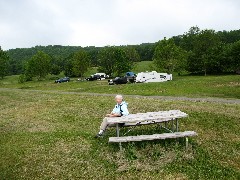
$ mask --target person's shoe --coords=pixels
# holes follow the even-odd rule
[[[95,137],[95,138],[99,138],[103,136],[103,133],[100,134],[99,132]]]

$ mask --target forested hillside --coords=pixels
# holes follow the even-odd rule
[[[236,72],[240,70],[240,30],[226,31],[222,31],[216,32],[210,29],[202,30],[197,26],[189,28],[189,31],[181,35],[167,39],[165,38],[155,43],[145,43],[138,45],[131,45],[107,47],[99,47],[91,46],[87,47],[73,46],[49,45],[50,46],[37,46],[30,48],[23,48],[11,49],[5,52],[1,50],[0,66],[1,70],[1,77],[7,75],[24,74],[32,77],[30,69],[34,68],[29,66],[35,66],[40,59],[44,57],[48,58],[47,73],[57,74],[64,70],[65,75],[74,76],[82,75],[81,70],[77,73],[78,69],[81,68],[83,54],[86,53],[88,61],[88,65],[83,67],[88,68],[92,66],[98,67],[102,70],[108,71],[113,74],[119,74],[124,71],[131,70],[133,66],[133,62],[140,61],[153,61],[157,70],[165,71],[170,73],[175,72],[181,73],[182,71],[186,71],[190,73],[201,73],[206,74],[232,72]],[[78,52],[82,52],[81,56],[75,56]],[[39,66],[35,69],[39,68],[44,69],[44,66]],[[119,67],[123,71],[119,71]]]

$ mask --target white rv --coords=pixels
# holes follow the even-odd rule
[[[168,81],[172,80],[172,74],[162,73],[158,73],[155,71],[151,71],[153,72],[142,72],[137,74],[136,81],[137,83],[141,83],[156,82],[161,82]]]

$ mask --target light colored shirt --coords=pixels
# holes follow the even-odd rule
[[[127,108],[128,105],[129,104],[124,101],[120,104],[115,105],[114,109],[113,109],[112,113],[116,114],[120,114],[121,116],[125,116],[129,115],[129,112]]]

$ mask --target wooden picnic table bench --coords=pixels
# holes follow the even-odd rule
[[[188,145],[188,137],[197,135],[197,133],[193,131],[189,131],[179,132],[179,119],[182,118],[188,117],[188,114],[185,113],[179,110],[171,110],[167,111],[151,112],[143,113],[131,114],[127,116],[117,117],[106,117],[108,122],[109,123],[113,125],[110,127],[116,126],[116,137],[110,137],[109,140],[110,143],[118,142],[120,146],[120,150],[122,148],[121,143],[124,142],[138,141],[151,140],[159,139],[176,138],[185,137],[186,139],[186,148]],[[123,127],[127,127],[132,126],[133,128],[137,126],[143,125],[158,124],[158,123],[163,124],[165,125],[161,125],[160,126],[168,131],[168,133],[155,134],[151,135],[147,135],[127,136],[120,136],[120,128]],[[171,128],[168,128],[166,125],[169,121],[171,124]],[[132,130],[133,129],[128,129],[127,133]]]

